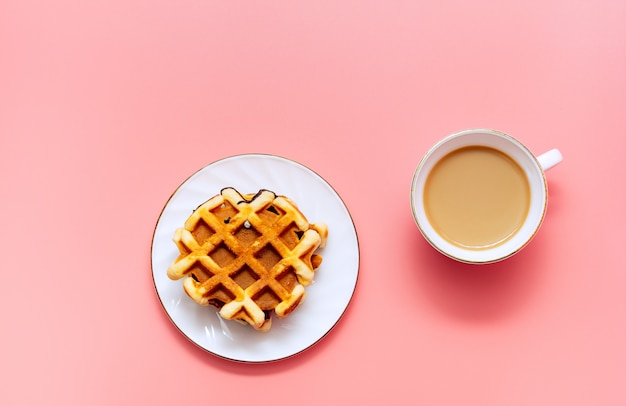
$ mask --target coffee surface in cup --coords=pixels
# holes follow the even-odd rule
[[[471,249],[488,249],[506,242],[520,229],[526,218],[530,204],[530,188],[528,180],[523,170],[514,160],[504,153],[493,148],[481,146],[468,146],[450,152],[434,165],[426,181],[424,192],[424,203],[426,214],[435,230],[444,238],[455,245]]]

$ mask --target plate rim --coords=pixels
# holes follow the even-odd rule
[[[191,343],[202,350],[221,359],[244,364],[258,364],[276,362],[292,358],[306,351],[324,339],[341,321],[351,304],[355,294],[360,275],[360,242],[354,218],[344,200],[334,187],[323,177],[319,173],[307,166],[293,159],[276,154],[264,153],[242,153],[227,156],[210,162],[196,170],[179,183],[170,194],[160,210],[153,227],[150,249],[150,270],[154,291],[165,314],[176,329]],[[341,311],[338,317],[324,333],[309,344],[293,352],[286,355],[257,360],[243,359],[225,355],[209,349],[192,339],[176,322],[166,308],[158,288],[155,278],[155,268],[154,259],[155,239],[159,225],[167,208],[172,200],[185,184],[198,174],[219,163],[226,161],[246,157],[252,157],[264,159],[278,159],[303,168],[319,178],[336,196],[347,213],[355,239],[356,249],[356,265],[354,281],[350,294],[345,306]]]

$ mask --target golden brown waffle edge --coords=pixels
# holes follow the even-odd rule
[[[178,248],[180,254],[167,270],[168,278],[175,280],[183,278],[184,291],[199,305],[212,305],[218,308],[220,316],[225,319],[245,322],[260,331],[267,331],[271,328],[272,314],[282,318],[290,314],[303,301],[306,294],[305,287],[312,283],[316,269],[321,265],[322,257],[315,251],[325,245],[329,228],[323,223],[310,224],[294,202],[287,197],[278,195],[262,188],[258,193],[242,195],[235,188],[227,187],[197,208],[186,221],[184,226],[175,231],[173,239]]]

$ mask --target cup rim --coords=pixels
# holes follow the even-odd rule
[[[547,180],[543,168],[535,155],[521,142],[517,138],[497,130],[486,128],[474,128],[456,132],[444,137],[431,146],[427,152],[421,158],[414,172],[412,180],[410,199],[412,216],[420,232],[431,246],[444,255],[460,262],[472,264],[484,264],[498,262],[513,256],[527,246],[537,233],[543,222],[547,209],[548,199]],[[497,247],[480,250],[472,250],[459,247],[452,253],[437,244],[429,233],[420,222],[416,208],[416,189],[418,180],[424,166],[435,151],[455,138],[472,135],[483,134],[496,136],[504,139],[518,148],[529,158],[533,168],[540,176],[542,186],[541,212],[532,231],[518,244],[512,249],[507,250],[495,256],[487,255],[480,256],[475,253],[493,253],[498,252]],[[477,258],[468,258],[460,254],[474,253]],[[518,163],[518,159],[512,157]],[[433,229],[434,234],[437,231]]]

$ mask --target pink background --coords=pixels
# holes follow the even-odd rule
[[[197,404],[242,399],[280,399],[280,405],[300,398],[302,404],[333,404],[366,400],[380,404],[566,405],[626,405],[626,159],[626,2],[615,0],[443,1],[273,2],[209,1],[0,1],[0,217],[2,342],[0,404]],[[353,300],[340,323],[319,344],[299,355],[277,363],[250,365],[222,360],[196,347],[178,332],[163,312],[152,283],[149,249],[156,219],[170,194],[190,174],[221,157],[250,152],[277,154],[303,163],[330,181],[345,201],[357,226],[361,252],[360,277]],[[522,253],[502,263],[481,267],[460,265],[436,253],[420,235],[410,214],[409,193],[412,174],[422,154],[442,136],[470,127],[492,127],[512,134],[538,153],[557,146],[566,160],[549,172],[550,206],[540,234]]]

